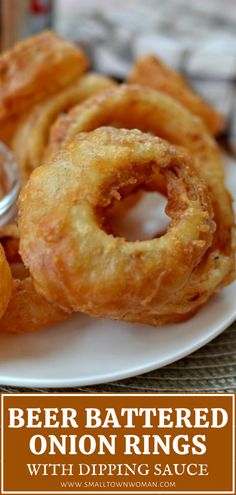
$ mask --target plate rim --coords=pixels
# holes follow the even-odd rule
[[[236,307],[235,311],[225,320],[211,332],[204,336],[198,341],[194,345],[190,345],[182,351],[180,351],[170,357],[166,357],[162,360],[154,361],[146,365],[125,370],[121,372],[115,372],[108,374],[93,375],[87,379],[79,377],[62,379],[38,379],[22,378],[18,377],[14,378],[5,376],[3,379],[0,374],[0,381],[1,385],[6,386],[41,389],[39,388],[54,388],[83,387],[115,382],[116,381],[134,377],[162,368],[174,362],[178,361],[200,349],[213,340],[218,336],[232,324],[236,321]]]

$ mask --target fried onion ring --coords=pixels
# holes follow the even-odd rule
[[[15,134],[8,143],[12,150],[16,158],[20,169],[21,183],[23,184],[27,181],[31,171],[42,163],[45,149],[48,143],[49,131],[52,124],[56,119],[60,113],[64,113],[69,110],[72,106],[84,100],[90,96],[105,90],[105,89],[116,85],[115,81],[101,75],[90,73],[66,88],[40,103],[34,106],[32,110],[22,117],[20,124],[19,121],[15,130]],[[19,234],[16,225],[13,224],[0,228],[0,238],[9,262],[19,261],[18,247],[19,245]]]
[[[88,100],[83,104],[75,107],[66,115],[61,116],[52,127],[47,155],[56,150],[74,137],[78,132],[90,131],[98,127],[106,125],[117,127],[124,127],[128,129],[137,128],[145,132],[150,132],[174,144],[182,146],[192,153],[198,172],[208,185],[212,198],[216,217],[218,246],[228,254],[232,253],[231,241],[232,237],[232,227],[234,223],[234,218],[232,208],[232,201],[229,194],[224,185],[224,169],[216,143],[208,133],[202,121],[192,114],[176,101],[160,92],[139,86],[123,85],[118,88],[111,89],[104,93]]]
[[[75,105],[87,99],[87,98],[108,88],[117,85],[114,81],[106,77],[96,74],[90,73],[69,86],[38,104],[34,106],[32,110],[23,118],[17,130],[11,145],[11,147],[18,162],[21,172],[21,178],[23,183],[25,183],[33,169],[42,164],[45,149],[48,143],[50,127],[61,113],[65,114]]]
[[[31,277],[28,277],[22,280],[15,278],[13,282],[12,296],[5,312],[3,316],[0,320],[0,332],[15,333],[30,333],[45,328],[61,321],[68,317],[68,313],[49,303],[41,296],[36,292]]]
[[[9,302],[11,296],[12,288],[12,278],[9,265],[5,257],[4,251],[1,245],[0,246],[0,318],[4,313]]]
[[[145,55],[137,60],[134,65],[128,78],[127,83],[134,84],[138,84],[158,90],[169,95],[181,103],[185,107],[195,114],[202,118],[209,131],[214,135],[219,134],[224,128],[224,118],[218,111],[213,108],[190,88],[186,80],[177,72],[166,65],[158,58],[152,55]]]
[[[181,299],[183,307],[191,314],[201,304],[208,300],[211,295],[232,281],[235,276],[235,249],[233,238],[234,217],[232,207],[232,200],[224,184],[224,169],[217,145],[214,140],[208,133],[201,119],[193,115],[177,102],[162,93],[144,87],[123,85],[117,89],[111,90],[76,107],[66,116],[61,116],[52,128],[49,146],[48,154],[70,140],[79,132],[90,131],[99,126],[106,125],[113,125],[118,127],[135,128],[150,132],[163,138],[170,142],[187,148],[194,160],[198,172],[208,186],[213,203],[215,220],[217,227],[214,237],[213,244],[199,266],[191,276],[188,286],[173,297],[170,310],[174,313],[179,306]]]
[[[51,158],[48,164],[35,170],[20,196],[20,250],[24,263],[29,269],[38,292],[48,300],[66,309],[85,312],[91,315],[134,321],[141,320],[148,323],[155,314],[155,325],[173,319],[173,315],[163,312],[163,304],[187,284],[191,274],[202,258],[211,244],[215,225],[212,219],[212,207],[207,188],[196,173],[190,158],[182,149],[175,148],[159,138],[134,130],[117,129],[105,127],[89,133],[80,133],[73,141]],[[106,211],[114,199],[124,196],[133,187],[154,188],[161,173],[166,181],[168,204],[167,211],[171,221],[167,231],[162,237],[148,241],[127,242],[122,238],[113,237],[104,231],[103,224]],[[180,304],[176,313],[182,313]]]
[[[17,43],[14,48],[9,51],[3,53],[0,57],[0,121],[12,115],[18,114],[36,103],[70,84],[77,78],[84,73],[88,66],[88,60],[80,49],[73,43],[50,31],[45,31],[37,35]]]

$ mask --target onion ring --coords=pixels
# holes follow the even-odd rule
[[[15,333],[27,333],[36,331],[45,328],[61,321],[68,317],[68,313],[47,302],[43,297],[38,294],[35,290],[31,277],[28,277],[22,280],[15,278],[13,282],[12,296],[5,312],[3,316],[0,320],[0,332]]]
[[[137,128],[145,132],[150,132],[174,144],[185,147],[194,157],[196,168],[209,187],[213,202],[216,217],[218,240],[222,249],[227,252],[231,252],[232,227],[234,223],[231,198],[224,184],[224,168],[220,157],[218,148],[215,142],[208,133],[202,121],[168,96],[156,91],[139,86],[123,85],[118,88],[111,89],[104,93],[88,100],[83,104],[75,107],[66,115],[61,116],[52,127],[47,155],[48,156],[75,136],[78,132],[90,131],[100,126],[109,125],[117,127],[124,127],[128,129]]]
[[[9,232],[13,236],[4,239],[4,250],[0,246],[0,271],[1,275],[0,282],[0,332],[15,333],[26,333],[33,332],[48,327],[65,319],[70,315],[66,312],[52,304],[48,303],[45,299],[36,292],[31,278],[25,268],[18,252],[19,244],[19,240],[10,229]],[[16,245],[12,245],[15,241]],[[4,255],[5,250],[6,260]]]
[[[12,290],[12,278],[9,265],[8,264],[5,257],[4,251],[1,245],[0,246],[0,318],[4,313],[6,309],[10,299]]]
[[[158,58],[152,55],[146,55],[141,57],[135,62],[127,81],[128,84],[138,84],[158,90],[169,95],[178,101],[191,112],[202,118],[210,133],[217,136],[224,128],[224,118],[218,111],[213,108],[190,88],[186,80],[177,72],[166,65]]]
[[[12,50],[5,52],[0,56],[0,120],[4,119],[21,112],[33,105],[37,102],[65,87],[85,72],[88,66],[88,60],[80,49],[74,44],[54,33],[49,31],[44,32],[20,42],[16,44]]]
[[[53,122],[60,113],[68,111],[74,104],[82,101],[94,94],[105,90],[105,89],[116,85],[115,81],[97,74],[90,73],[71,85],[42,102],[34,106],[22,119],[15,131],[15,135],[8,142],[17,160],[20,169],[21,183],[23,184],[27,181],[31,171],[42,163],[45,149],[48,143],[49,129]],[[9,262],[19,261],[18,246],[19,248],[19,234],[16,225],[11,224],[1,228],[0,231],[0,238],[5,250],[6,256]]]
[[[23,261],[29,269],[37,291],[49,301],[69,310],[82,311],[91,315],[135,321],[149,322],[155,314],[155,326],[163,321],[162,305],[187,284],[191,274],[211,245],[215,225],[212,219],[212,207],[207,188],[197,174],[188,155],[181,149],[175,148],[159,138],[134,130],[117,129],[105,127],[89,133],[80,133],[73,141],[51,158],[48,164],[38,168],[33,172],[21,195],[19,208],[20,250]],[[149,241],[126,242],[124,238],[116,238],[106,233],[102,227],[107,208],[111,205],[113,200],[123,196],[132,188],[143,187],[148,189],[156,186],[161,172],[165,180],[168,200],[167,212],[172,220],[166,233],[160,238]],[[168,312],[163,314],[166,319],[173,318]],[[177,313],[182,313],[180,304]]]
[[[108,88],[117,85],[114,81],[101,75],[90,73],[64,89],[48,98],[42,102],[34,106],[32,110],[23,118],[16,132],[11,144],[11,147],[18,162],[21,172],[21,178],[23,183],[25,183],[33,169],[42,164],[45,149],[48,143],[49,133],[50,127],[61,113],[65,114],[70,108],[86,99],[92,95],[103,91]]]
[[[162,93],[144,87],[123,85],[117,89],[111,90],[72,109],[67,116],[61,116],[52,128],[49,145],[48,156],[54,150],[68,142],[79,132],[90,131],[97,127],[104,125],[113,125],[118,127],[135,128],[150,132],[163,138],[170,142],[187,148],[194,160],[198,172],[208,186],[213,203],[215,219],[217,227],[212,245],[202,262],[192,275],[188,287],[172,298],[172,313],[178,306],[181,298],[184,309],[191,314],[199,306],[199,302],[203,303],[214,293],[232,281],[235,276],[235,249],[233,237],[234,219],[232,207],[232,200],[224,184],[224,170],[217,145],[214,140],[208,133],[201,119],[193,115],[177,102]]]

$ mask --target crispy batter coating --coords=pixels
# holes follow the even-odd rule
[[[44,31],[37,35],[20,42],[16,44],[14,48],[9,51],[3,53],[0,57],[0,120],[7,118],[11,115],[17,114],[39,101],[65,87],[85,72],[88,66],[88,60],[81,50],[73,43],[50,31]]]
[[[173,294],[187,284],[191,274],[211,245],[215,225],[212,219],[213,211],[207,188],[197,174],[190,158],[182,149],[175,148],[159,138],[138,131],[104,127],[89,133],[82,133],[52,158],[48,164],[35,170],[21,194],[20,203],[20,250],[24,263],[29,269],[37,289],[47,300],[67,309],[115,319],[125,319],[148,322],[155,316],[155,325],[163,321],[163,313],[167,321],[172,321],[173,315],[163,312],[163,307]],[[167,211],[172,223],[161,238],[145,241],[128,242],[124,239],[115,237],[105,232],[103,225],[107,207],[133,187],[157,188],[160,171],[165,180],[168,200]],[[176,313],[182,313],[180,304]]]
[[[28,114],[22,118],[11,144],[11,147],[18,162],[21,172],[21,178],[23,183],[25,183],[33,169],[42,164],[45,149],[48,143],[49,133],[51,126],[59,115],[67,112],[75,105],[85,100],[89,97],[103,91],[117,85],[114,81],[106,77],[93,73],[89,73],[64,89],[60,91],[34,106]]]
[[[0,246],[0,318],[4,313],[9,302],[11,296],[12,286],[12,278],[9,265],[8,264],[5,257],[4,251],[1,245]]]
[[[68,313],[60,309],[49,303],[41,296],[36,292],[31,278],[29,277],[22,280],[18,279],[14,279],[13,284],[12,296],[5,312],[3,316],[0,320],[0,332],[17,333],[33,332],[40,329],[50,326],[68,317]]]
[[[192,90],[183,76],[163,63],[160,59],[153,55],[146,55],[141,57],[135,62],[127,81],[128,84],[138,84],[155,89],[167,94],[172,97],[193,113],[202,118],[209,131],[214,135],[219,134],[224,128],[224,119],[222,115],[205,101],[197,94]]]

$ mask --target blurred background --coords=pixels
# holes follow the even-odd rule
[[[10,47],[17,40],[49,27],[74,40],[82,46],[90,58],[93,69],[121,80],[125,78],[133,60],[144,53],[155,53],[170,65],[185,74],[192,86],[217,108],[223,112],[227,119],[226,140],[232,151],[236,152],[235,136],[236,132],[236,0],[1,0],[1,41],[3,49]]]

